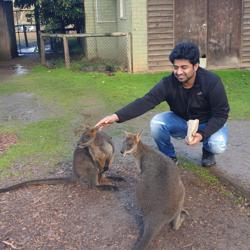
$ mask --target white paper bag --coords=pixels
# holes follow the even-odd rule
[[[187,124],[188,126],[187,134],[186,138],[187,142],[191,142],[193,139],[193,135],[197,132],[199,125],[199,120],[197,119],[193,119],[195,120],[188,120]]]

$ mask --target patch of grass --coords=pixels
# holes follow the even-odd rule
[[[16,161],[26,163],[28,158],[30,162],[30,156],[32,156],[32,163],[36,164],[40,164],[44,162],[54,164],[58,161],[63,157],[66,156],[71,149],[71,145],[72,141],[67,141],[66,136],[70,132],[61,124],[68,124],[68,121],[64,119],[49,119],[47,120],[38,122],[28,125],[22,129],[14,131],[17,136],[17,144],[13,145],[6,153],[2,155],[0,162],[0,169],[6,168]]]
[[[214,72],[219,75],[223,81],[228,97],[229,102],[231,110],[230,113],[230,117],[233,119],[250,119],[250,112],[249,103],[248,105],[250,98],[250,71],[248,70],[219,70]]]
[[[208,169],[197,166],[197,164],[195,164],[187,160],[182,158],[181,161],[181,166],[185,169],[187,169],[191,171],[197,175],[202,181],[209,184],[210,185],[216,186],[220,183],[219,178],[211,174]]]

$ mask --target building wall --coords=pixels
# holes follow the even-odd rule
[[[117,32],[131,32],[132,26],[132,18],[131,5],[131,1],[129,0],[118,1],[120,0],[117,1]],[[131,48],[128,43],[130,43],[130,37],[124,37],[124,36],[118,38],[118,49],[120,53],[119,54],[118,59],[120,63],[125,64],[126,64],[128,60],[128,56],[132,56],[131,53],[132,53]],[[121,16],[121,4],[123,4],[122,8],[123,10],[123,16]]]
[[[204,64],[211,68],[218,67],[222,67],[227,68],[240,66],[240,54],[244,62],[250,62],[249,55],[250,47],[249,36],[250,0],[187,0],[148,0],[148,27],[149,37],[148,41],[149,55],[149,69],[156,70],[166,70],[165,65],[162,64],[162,60],[166,58],[166,51],[171,51],[175,44],[181,41],[187,40],[196,43],[199,47]],[[163,45],[165,41],[167,46],[167,34],[173,37],[173,44],[169,43],[165,51]],[[156,30],[165,28],[156,35],[152,37],[151,33],[155,33]],[[173,31],[169,29],[171,21],[173,24]],[[243,58],[240,51],[246,53]],[[151,36],[154,40],[151,44]],[[241,49],[243,43],[245,49]],[[152,50],[152,64],[151,61],[151,52]],[[173,8],[170,7],[172,1]],[[170,15],[166,14],[171,11]],[[163,38],[162,43],[160,38]],[[173,16],[173,19],[169,17]]]
[[[132,35],[133,63],[133,71],[136,72],[147,71],[148,69],[148,61],[147,40],[148,39],[147,32],[147,0],[139,0],[135,1],[131,1],[132,18],[132,30],[131,28]]]
[[[14,23],[13,15],[12,2],[10,1],[0,1],[0,52],[0,58],[1,60],[10,59],[16,56],[17,56],[17,51],[15,34]]]
[[[174,44],[174,0],[147,0],[147,21],[148,27],[147,31],[148,35],[148,67],[149,71],[164,71],[168,69],[172,66],[168,58],[173,48]]]
[[[242,3],[243,7],[242,8],[242,14],[241,21],[242,19],[241,28],[241,45],[240,54],[241,66],[244,67],[250,67],[250,31],[249,33],[250,27],[250,22],[249,24],[250,16],[250,0],[243,0]]]
[[[131,0],[97,0],[97,5],[95,0],[90,1],[85,1],[86,33],[95,33],[118,32],[132,32],[132,37],[131,41],[127,37],[103,38],[90,38],[86,40],[86,54],[89,59],[97,57],[114,59],[120,63],[127,63],[130,49],[132,54],[132,67],[135,72],[148,70],[147,53],[147,0],[139,0],[135,1]],[[123,3],[124,16],[120,17],[120,4]],[[130,47],[128,41],[132,43]]]
[[[91,1],[85,1],[85,13],[86,29],[86,33],[111,33],[117,31],[117,9],[116,0],[93,0]],[[117,58],[118,42],[117,38],[105,37],[98,37],[94,38],[86,38],[86,55],[88,59],[99,58],[108,59],[112,59]]]

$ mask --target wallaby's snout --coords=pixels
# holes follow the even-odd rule
[[[123,147],[120,151],[121,154],[124,155],[124,152]]]
[[[121,153],[123,157],[125,157],[127,153],[126,141],[124,141],[122,145],[122,147],[120,151],[120,153]]]
[[[98,128],[91,128],[87,127],[82,134],[79,141],[78,142],[78,147],[80,148],[84,148],[90,145],[95,140],[97,131],[98,131]]]

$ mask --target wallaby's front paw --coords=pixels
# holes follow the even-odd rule
[[[97,187],[97,188],[102,190],[105,191],[119,191],[119,188],[117,186],[111,185],[100,185],[98,186]]]
[[[105,177],[114,181],[121,182],[123,181],[126,182],[126,181],[123,177],[117,176],[107,176]]]
[[[181,215],[184,216],[190,216],[189,212],[187,210],[183,209],[181,212]]]

